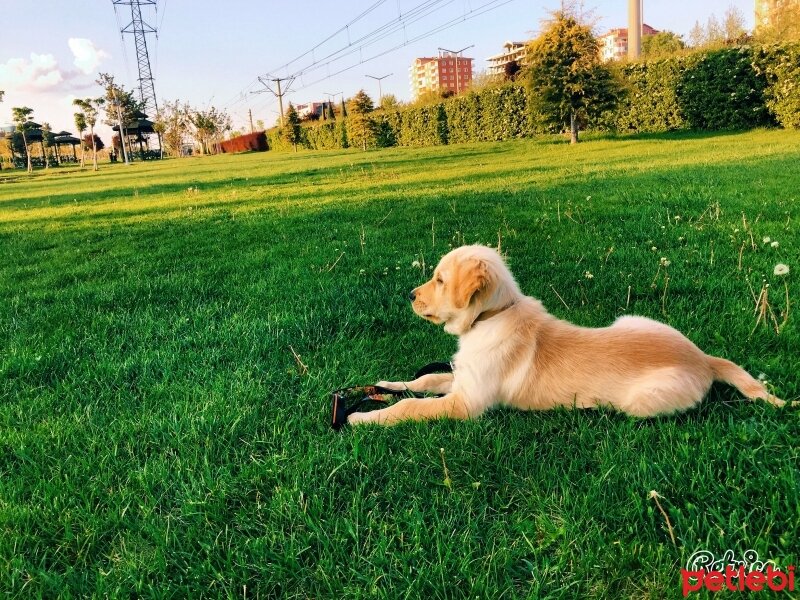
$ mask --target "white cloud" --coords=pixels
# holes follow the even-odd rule
[[[91,40],[84,38],[69,38],[68,44],[74,56],[74,65],[85,74],[93,74],[104,59],[110,58],[110,55],[102,49],[97,48]]]
[[[55,57],[51,54],[41,54],[31,53],[30,60],[22,58],[13,58],[0,65],[0,89],[28,92],[39,92],[51,90],[57,87],[64,81],[64,77],[59,68]]]

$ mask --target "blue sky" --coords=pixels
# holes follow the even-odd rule
[[[561,6],[557,0],[455,0],[384,0],[265,2],[239,0],[158,0],[157,10],[145,9],[145,20],[159,29],[158,39],[148,37],[158,99],[183,99],[199,107],[214,105],[228,110],[237,126],[245,126],[249,107],[255,120],[262,119],[269,125],[277,119],[277,101],[269,94],[249,93],[263,88],[257,81],[258,75],[286,76],[382,27],[405,18],[405,28],[326,67],[309,70],[295,81],[287,100],[297,103],[324,100],[325,94],[342,92],[349,97],[362,88],[377,99],[377,82],[366,77],[393,74],[382,81],[383,92],[395,94],[401,101],[410,99],[408,68],[415,57],[436,55],[438,46],[455,50],[474,44],[464,55],[475,58],[476,71],[485,68],[485,58],[499,51],[505,40],[524,40],[534,36],[548,12]],[[56,129],[73,129],[71,99],[101,94],[94,82],[98,71],[110,72],[129,89],[136,85],[137,71],[132,35],[121,39],[118,22],[125,26],[130,20],[129,8],[120,5],[115,13],[111,0],[37,0],[0,0],[0,90],[7,91],[0,109],[0,125],[10,121],[12,106],[30,105],[38,122],[47,121]],[[644,0],[644,21],[658,29],[669,29],[685,36],[698,19],[703,24],[713,13],[720,21],[728,6],[740,9],[749,28],[753,23],[753,0],[676,0],[656,2]],[[597,33],[627,24],[627,0],[596,0],[583,3],[595,15]],[[284,70],[278,68],[304,54],[372,6],[372,12]],[[450,22],[453,26],[371,60],[367,59]],[[427,4],[437,8],[413,24],[408,16],[417,7]],[[317,80],[348,67],[354,67],[322,81]]]

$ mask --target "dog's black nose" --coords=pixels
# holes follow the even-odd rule
[[[416,297],[416,291],[414,290],[413,289],[409,295],[409,297],[410,301],[414,301]]]

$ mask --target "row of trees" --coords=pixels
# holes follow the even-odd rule
[[[487,87],[446,102],[439,101],[398,110],[378,112],[362,89],[347,105],[350,115],[345,124],[331,123],[301,129],[291,106],[287,119],[288,125],[277,135],[270,133],[271,142],[277,147],[304,145],[311,148],[331,148],[431,144],[511,138],[547,131],[567,131],[573,144],[579,142],[579,130],[588,126],[624,131],[655,131],[689,128],[712,130],[780,124],[785,127],[796,127],[800,119],[791,115],[794,109],[800,110],[800,93],[795,91],[800,66],[800,44],[742,45],[723,44],[656,60],[616,63],[602,63],[597,40],[588,25],[573,13],[558,12],[539,37],[531,43],[528,63],[515,74],[516,83]],[[727,23],[735,26],[735,12]]]
[[[558,127],[564,126],[570,133],[571,143],[578,143],[580,123],[613,107],[623,94],[622,87],[611,68],[601,61],[598,42],[589,25],[582,23],[573,12],[560,11],[555,13],[549,25],[539,37],[531,43],[528,62],[517,76],[523,78],[532,90],[533,108],[544,123]],[[374,111],[373,100],[361,89],[341,112],[349,115],[346,131],[349,140],[341,146],[361,147],[365,151],[378,134],[379,123],[369,115]],[[302,138],[300,121],[294,108],[290,103],[286,116],[286,123],[281,132],[282,138],[296,149]]]
[[[205,154],[213,151],[213,144],[223,138],[225,134],[231,130],[231,118],[225,111],[212,106],[207,109],[201,109],[193,108],[189,103],[176,100],[164,102],[155,121],[154,129],[161,135],[162,146],[170,155],[181,156],[183,147],[187,139],[193,139],[198,143],[201,153]]]

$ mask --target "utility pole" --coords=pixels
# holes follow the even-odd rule
[[[324,92],[322,93],[326,95],[329,97],[329,101],[331,112],[335,117],[334,102],[335,96],[338,95],[343,94],[343,91],[342,91],[334,93]]]
[[[458,67],[458,62],[459,56],[464,50],[469,49],[474,47],[474,44],[455,51],[454,51],[439,47],[439,52],[445,52],[449,53],[455,57],[456,79],[456,94],[460,93],[460,75]]]
[[[142,17],[142,6],[156,7],[157,0],[111,0],[116,10],[117,5],[129,5],[131,10],[131,22],[121,30],[121,33],[133,34],[134,38],[138,69],[140,98],[145,110],[152,109],[154,115],[158,113],[154,83],[146,40],[146,34],[157,34],[156,29],[145,22]]]
[[[265,87],[267,92],[268,91],[278,98],[280,113],[280,126],[284,128],[284,120],[283,97],[290,92],[289,88],[295,79],[294,77],[286,78],[276,78],[266,79],[259,76],[258,79]],[[285,90],[282,90],[281,85],[283,81],[288,81]],[[277,89],[273,89],[267,81],[275,83]],[[265,91],[263,90],[252,93],[262,93]]]
[[[642,18],[642,0],[629,0],[628,7],[628,58],[632,60],[639,59],[641,52]]]
[[[252,110],[250,109],[248,109],[249,120],[250,126],[250,133],[252,133],[254,132],[254,128],[252,114]]]
[[[370,75],[365,75],[369,78],[370,78],[374,79],[378,81],[379,89],[379,99],[378,106],[381,106],[382,102],[382,92],[381,81],[386,78],[393,75],[393,73],[390,73],[390,74],[379,77],[374,76]]]

